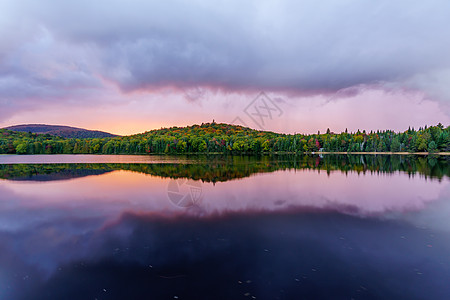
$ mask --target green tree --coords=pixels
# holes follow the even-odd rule
[[[391,151],[394,152],[399,152],[400,150],[400,143],[398,137],[395,137],[392,142],[391,145]]]
[[[433,141],[431,141],[428,145],[428,151],[431,152],[435,152],[437,148],[437,146],[435,142]]]
[[[426,141],[423,137],[419,137],[416,142],[417,151],[427,151],[427,145]]]
[[[21,143],[16,146],[16,153],[19,154],[26,154],[27,152],[27,144],[25,143]]]

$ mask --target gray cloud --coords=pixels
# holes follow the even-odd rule
[[[89,57],[89,52],[84,50],[79,47],[73,47],[69,44],[56,41],[47,30],[40,28],[30,40],[24,40],[22,44],[16,46],[8,52],[4,53],[2,61],[0,65],[0,94],[2,99],[10,101],[17,100],[25,101],[38,99],[45,100],[50,100],[68,98],[79,98],[84,95],[91,95],[96,89],[100,89],[102,85],[101,81],[91,68],[91,62],[87,60]]]
[[[0,46],[0,93],[1,97],[24,98],[38,94],[42,98],[57,97],[71,93],[89,93],[102,87],[101,78],[111,81],[125,91],[172,85],[184,88],[207,86],[236,90],[247,89],[277,89],[318,93],[334,91],[360,85],[386,82],[422,89],[438,98],[447,94],[448,82],[445,75],[450,68],[450,39],[448,33],[450,14],[445,1],[321,1],[250,1],[243,4],[238,1],[227,1],[216,3],[205,1],[168,1],[160,2],[138,1],[22,1],[10,1],[3,4],[1,39]],[[431,72],[438,75],[437,79],[425,75]],[[23,86],[19,93],[17,85]]]

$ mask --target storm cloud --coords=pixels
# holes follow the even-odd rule
[[[355,85],[385,81],[405,81],[419,75],[450,68],[450,40],[447,30],[450,24],[450,12],[445,1],[412,2],[408,1],[321,1],[250,1],[245,3],[230,1],[217,3],[202,1],[168,1],[151,3],[147,1],[77,1],[65,2],[44,0],[40,1],[7,1],[5,11],[9,30],[3,30],[2,41],[15,40],[14,46],[2,45],[2,82],[6,85],[8,76],[15,76],[33,86],[55,85],[61,87],[72,85],[87,87],[98,84],[91,74],[96,74],[112,81],[125,91],[163,85],[195,86],[202,85],[239,89],[252,88],[310,90],[335,90]],[[55,71],[59,66],[66,72],[48,82],[43,79],[45,71]],[[24,65],[31,54],[43,62],[40,66]],[[33,77],[33,67],[40,67],[40,78]],[[23,63],[13,70],[7,66]],[[59,50],[56,58],[52,50]]]
[[[195,1],[63,1],[43,0],[38,2],[29,0],[19,1],[5,0],[0,5],[0,117],[11,111],[58,103],[81,105],[107,102],[117,98],[113,94],[127,94],[138,91],[152,91],[169,87],[180,91],[213,89],[225,92],[271,91],[302,95],[332,95],[336,98],[357,94],[362,89],[410,90],[422,93],[429,99],[443,103],[450,98],[449,82],[450,66],[450,9],[445,1],[320,1]]]

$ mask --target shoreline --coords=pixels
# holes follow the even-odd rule
[[[337,155],[335,154],[342,155],[415,155],[426,156],[431,155],[450,156],[450,152],[332,152],[322,151],[324,152],[316,151],[310,152],[271,152],[249,153],[234,153],[212,152],[202,152],[180,153],[124,153],[114,154],[92,153],[69,153],[47,154],[0,154],[0,157],[8,155],[19,156],[50,156],[71,155],[75,156],[79,155],[106,156],[175,156],[198,155],[236,155],[234,156],[245,155],[253,156],[260,155]]]

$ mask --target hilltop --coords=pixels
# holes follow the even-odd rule
[[[101,131],[93,130],[89,130],[81,128],[66,126],[57,125],[35,124],[25,124],[23,125],[18,125],[6,127],[4,129],[21,132],[27,132],[39,134],[48,134],[65,138],[101,138],[116,137],[117,135]]]

